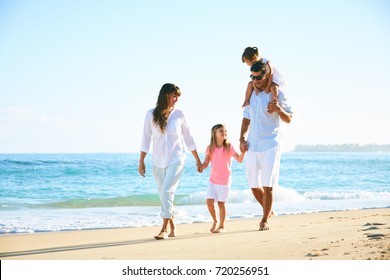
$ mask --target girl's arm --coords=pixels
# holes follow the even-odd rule
[[[207,154],[203,163],[202,165],[201,163],[202,170],[206,169],[208,166],[210,162],[210,155]]]
[[[270,61],[268,59],[267,64],[270,70],[270,75],[269,75],[266,87],[265,92],[268,93],[270,92],[270,88],[272,83],[273,75],[272,65]]]
[[[233,156],[239,163],[243,163],[242,162],[245,156],[245,152],[243,152],[243,154],[242,152],[239,156],[236,152]]]

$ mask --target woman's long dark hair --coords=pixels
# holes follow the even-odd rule
[[[153,122],[160,127],[162,133],[164,133],[167,125],[168,117],[170,112],[168,111],[169,101],[170,94],[174,94],[180,97],[181,93],[181,92],[179,87],[175,85],[170,83],[165,83],[162,87],[159,94],[155,109],[154,108],[153,115]]]

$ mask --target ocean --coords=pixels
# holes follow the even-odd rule
[[[0,234],[28,233],[93,229],[135,227],[161,225],[159,199],[155,182],[152,173],[152,156],[148,155],[146,161],[147,171],[145,179],[138,174],[138,153],[126,154],[0,154]],[[390,207],[390,153],[307,153],[287,152],[282,155],[279,185],[274,191],[274,210],[277,215],[288,215],[304,213]],[[185,168],[176,193],[175,202],[176,208],[175,219],[177,224],[207,222],[211,222],[205,203],[205,192],[210,171],[210,167],[201,174],[197,172],[192,156],[188,155]],[[234,161],[232,177],[233,184],[227,205],[227,220],[262,216],[261,207],[255,201],[247,184],[245,172],[245,163],[241,164]]]

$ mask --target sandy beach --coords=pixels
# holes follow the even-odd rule
[[[157,241],[152,237],[159,232],[160,227],[149,227],[95,230],[26,234],[16,234],[0,236],[0,259],[5,260],[146,260],[249,260],[390,260],[390,208],[380,209],[314,213],[271,217],[269,231],[258,231],[258,224],[260,219],[250,219],[228,220],[226,224],[226,232],[219,234],[211,234],[208,230],[212,223],[178,224],[178,237]]]

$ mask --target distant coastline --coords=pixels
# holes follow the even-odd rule
[[[381,145],[377,144],[369,144],[365,145],[353,144],[337,144],[331,145],[317,144],[315,145],[298,145],[294,148],[293,152],[390,152],[390,144]]]

